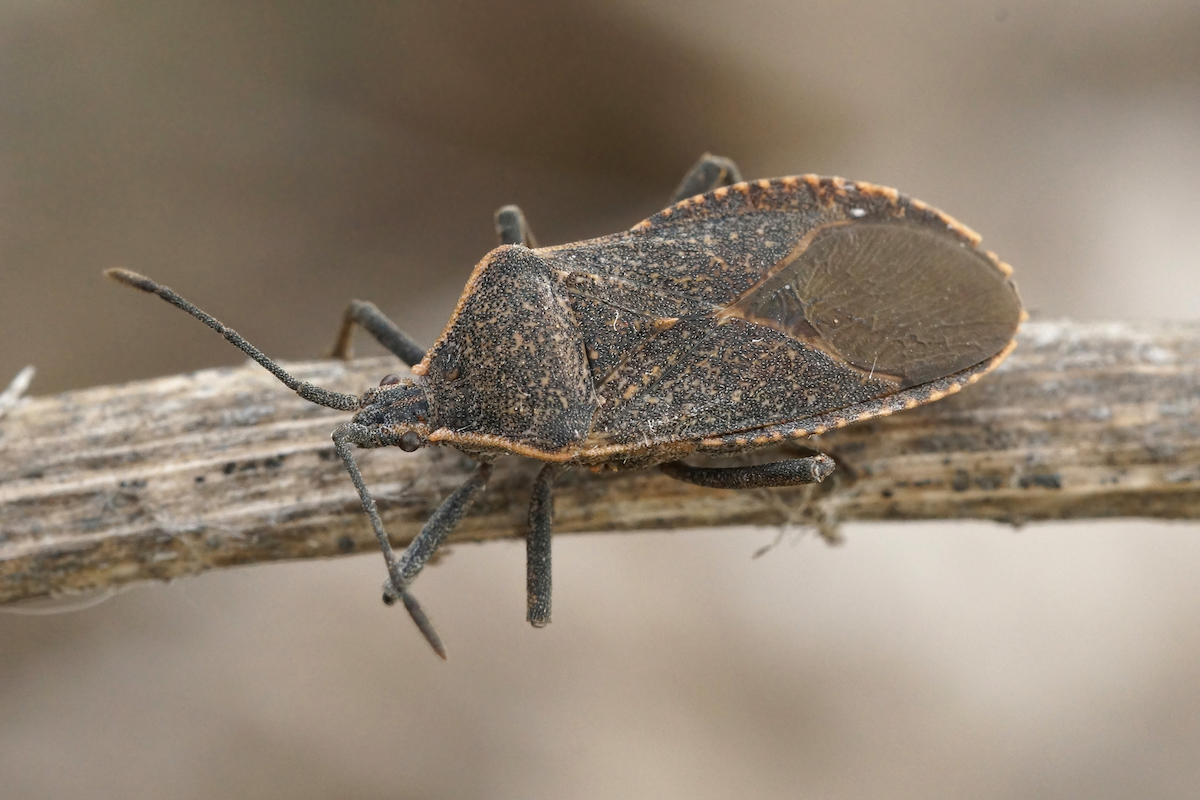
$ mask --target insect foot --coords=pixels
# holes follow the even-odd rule
[[[741,453],[807,437],[937,400],[978,380],[1007,357],[1024,314],[1008,265],[978,246],[980,237],[951,217],[886,187],[812,175],[743,182],[733,161],[707,154],[687,173],[669,207],[623,232],[571,244],[537,248],[521,210],[507,205],[495,217],[500,243],[475,268],[447,325],[432,347],[424,349],[369,302],[353,301],[346,311],[333,352],[349,358],[355,329],[361,327],[412,369],[412,378],[389,375],[359,398],[299,382],[233,331],[168,289],[127,270],[109,270],[111,278],[159,296],[217,331],[306,400],[356,414],[332,436],[385,556],[385,602],[401,600],[436,653],[445,656],[440,640],[409,590],[419,572],[484,491],[496,457],[513,454],[544,462],[532,491],[527,530],[527,620],[537,628],[550,622],[553,483],[569,467],[660,469],[672,478],[722,490],[816,483],[833,472],[833,460],[823,454],[748,467],[693,467],[681,459]],[[361,448],[451,446],[480,462],[472,476],[445,500],[400,557],[392,551],[375,503],[352,457],[351,445]]]

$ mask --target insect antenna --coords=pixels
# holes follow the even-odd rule
[[[134,289],[157,295],[169,303],[183,310],[220,334],[303,398],[316,404],[340,410],[358,410],[361,400],[356,396],[334,392],[298,380],[251,344],[235,331],[183,298],[168,287],[163,286],[142,275],[125,269],[114,268],[105,271],[106,276]],[[346,426],[342,426],[333,434],[334,444],[350,475],[382,547],[395,594],[402,602],[415,623],[434,651],[442,658],[446,659],[446,651],[436,631],[414,596],[407,589],[399,563],[384,532],[375,503],[348,448]]]
[[[199,320],[220,334],[228,341],[270,372],[285,385],[306,400],[325,407],[348,411],[358,409],[360,401],[357,396],[335,392],[298,380],[280,367],[236,332],[183,298],[169,288],[158,284],[143,275],[124,269],[114,268],[105,271],[105,275],[129,287],[156,295]]]
[[[384,602],[390,605],[399,597],[413,621],[436,654],[446,661],[447,654],[439,635],[413,595],[408,590],[401,565],[391,545],[378,512],[377,504],[369,490],[353,457],[349,445],[353,436],[354,424],[338,426],[332,436],[335,448],[341,458],[359,495],[363,508],[367,514],[385,559],[390,581],[385,589]]]

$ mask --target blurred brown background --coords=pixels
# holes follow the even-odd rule
[[[706,149],[736,158],[750,178],[814,171],[890,184],[955,214],[1012,264],[1035,317],[1195,319],[1200,276],[1200,7],[1187,0],[1129,2],[801,3],[792,0],[432,3],[167,3],[50,1],[0,3],[0,384],[27,362],[38,365],[35,394],[240,362],[237,352],[177,312],[101,280],[100,269],[122,264],[171,284],[281,359],[322,355],[349,297],[369,298],[427,343],[438,333],[475,261],[492,246],[491,211],[507,202],[522,204],[543,244],[624,229],[660,207],[686,168]],[[848,545],[834,551],[798,534],[755,561],[775,530],[557,538],[555,624],[541,632],[525,625],[521,544],[463,547],[421,579],[420,594],[452,651],[447,665],[433,658],[402,614],[378,605],[379,556],[255,568],[131,590],[91,609],[49,616],[0,615],[0,796],[11,798],[647,797],[1174,798],[1200,794],[1200,533],[1195,526],[1124,521],[1011,529],[987,524],[847,526]]]

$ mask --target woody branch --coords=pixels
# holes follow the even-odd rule
[[[835,457],[839,469],[820,486],[741,491],[705,489],[671,480],[657,471],[595,474],[574,469],[557,480],[556,533],[749,525],[809,524],[832,536],[838,523],[867,520],[982,519],[1017,524],[1042,520],[1129,516],[1186,519],[1200,518],[1200,324],[1039,322],[1025,325],[1016,351],[995,374],[954,396],[892,417],[861,423],[808,442]],[[374,551],[373,534],[328,435],[347,415],[313,406],[283,388],[258,366],[248,365],[22,400],[0,418],[0,603],[148,580],[164,580],[240,564]],[[359,460],[395,545],[407,543],[439,501],[467,477],[473,463],[455,451],[436,448],[410,454],[394,449],[359,452]],[[451,538],[458,542],[522,536],[536,463],[503,458],[484,497]],[[321,361],[286,366],[299,380],[355,394],[398,367],[391,357],[342,362]]]

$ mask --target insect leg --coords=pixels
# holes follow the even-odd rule
[[[551,595],[552,581],[551,558],[551,541],[553,514],[553,484],[562,467],[557,464],[546,464],[540,471],[534,484],[528,516],[529,523],[526,536],[527,558],[527,620],[536,628],[544,627],[551,622]]]
[[[373,304],[367,301],[353,300],[348,306],[332,353],[333,357],[347,360],[352,358],[353,335],[355,323],[369,333],[382,345],[409,367],[418,363],[424,358],[425,349],[415,342],[409,335],[405,333]]]
[[[835,462],[827,455],[819,454],[815,456],[750,466],[717,468],[694,467],[677,460],[660,465],[660,469],[670,477],[686,482],[711,488],[740,489],[795,485],[819,482],[835,470]]]
[[[532,248],[537,248],[536,239],[530,229],[523,213],[517,205],[506,205],[496,211],[494,219],[496,232],[501,245],[521,245]]]
[[[742,181],[740,170],[732,160],[706,153],[700,159],[687,173],[669,202],[673,204],[684,199],[713,190],[721,186],[725,186]]]
[[[366,486],[349,448],[349,443],[356,440],[354,428],[348,424],[337,427],[332,436],[335,448],[342,460],[360,497],[361,503],[368,516],[384,556],[390,579],[388,585],[389,594],[385,593],[384,600],[390,604],[397,598],[401,600],[416,625],[432,648],[442,659],[446,659],[446,651],[438,635],[414,596],[408,592],[401,565],[390,543],[378,513],[376,502]]]
[[[423,528],[400,557],[399,568],[402,591],[404,586],[412,582],[449,533],[458,525],[485,486],[493,471],[493,464],[480,461],[473,475],[449,496],[433,513],[426,522]],[[390,587],[396,582],[393,574],[392,582],[384,587],[384,602],[394,602],[396,595]]]

